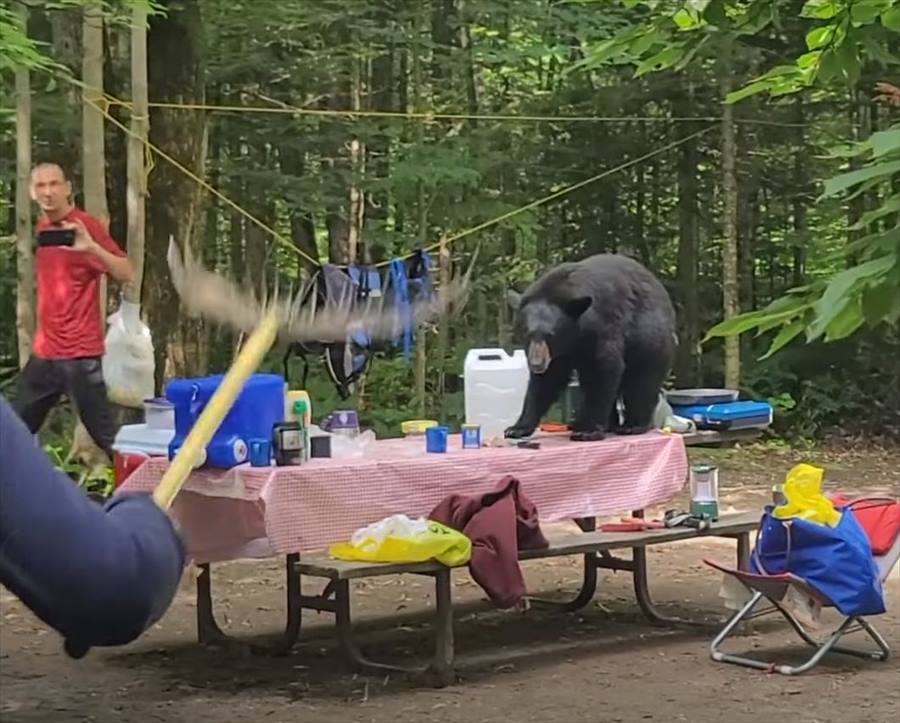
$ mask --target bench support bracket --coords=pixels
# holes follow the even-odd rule
[[[350,588],[348,580],[337,580],[335,589],[336,619],[339,640],[345,654],[354,666],[362,670],[379,673],[392,672],[419,674],[433,674],[441,687],[455,683],[453,621],[451,586],[451,569],[447,568],[434,573],[436,597],[436,606],[434,623],[435,635],[435,648],[431,661],[423,665],[413,666],[402,666],[374,661],[366,656],[359,647],[354,637],[351,617]]]
[[[289,652],[297,642],[301,628],[302,614],[302,602],[300,576],[298,568],[299,554],[289,554],[286,558],[286,606],[287,614],[284,632],[274,645],[268,646],[244,643],[230,636],[223,631],[216,620],[212,600],[211,567],[208,563],[200,565],[200,572],[196,580],[197,623],[198,641],[202,644],[236,644],[247,645],[256,652],[264,652],[280,654]]]

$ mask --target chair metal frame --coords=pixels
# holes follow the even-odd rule
[[[891,651],[883,636],[865,618],[858,616],[844,616],[840,624],[821,641],[814,640],[783,602],[791,588],[815,600],[824,608],[835,608],[834,603],[809,585],[804,579],[789,573],[773,575],[757,574],[724,566],[707,558],[706,564],[738,580],[752,595],[742,608],[733,614],[710,645],[710,655],[713,660],[786,675],[796,675],[804,673],[816,666],[830,651],[877,661],[887,661]],[[804,663],[794,666],[775,663],[724,652],[721,647],[741,623],[780,612],[805,643],[814,648],[813,654]],[[882,585],[900,560],[900,532],[885,555],[874,557]],[[860,631],[866,632],[878,649],[862,649],[838,644],[843,636]],[[771,604],[767,608],[756,609],[763,600]]]

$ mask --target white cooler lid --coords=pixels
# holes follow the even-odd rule
[[[114,450],[120,452],[141,452],[151,456],[168,456],[168,446],[174,435],[174,430],[149,427],[145,424],[122,425],[116,436],[113,445]]]

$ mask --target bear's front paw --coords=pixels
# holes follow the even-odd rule
[[[640,435],[645,433],[650,430],[650,426],[622,426],[618,432],[619,434],[626,435]]]
[[[573,441],[599,441],[605,439],[605,433],[603,429],[596,429],[574,431],[569,438]]]
[[[504,432],[504,437],[510,439],[519,439],[528,437],[534,432],[534,426],[530,427],[519,423],[507,428]]]

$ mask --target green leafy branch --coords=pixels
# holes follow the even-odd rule
[[[899,60],[887,50],[890,32],[900,32],[900,6],[892,0],[807,0],[800,15],[814,22],[822,21],[806,33],[807,52],[799,56],[793,64],[776,66],[726,97],[727,102],[733,103],[760,92],[768,92],[774,96],[789,94],[818,83],[825,84],[839,78],[852,87],[858,81],[861,68],[866,61],[889,67],[897,64]]]
[[[900,124],[873,134],[866,140],[832,151],[836,157],[865,158],[865,165],[826,180],[819,200],[843,196],[847,201],[863,193],[884,188],[889,192],[878,207],[863,214],[849,230],[869,232],[845,247],[844,255],[859,262],[828,279],[793,289],[763,309],[739,315],[718,324],[708,331],[705,341],[717,337],[738,335],[755,329],[757,336],[775,329],[779,329],[763,358],[767,358],[805,332],[806,340],[834,341],[845,338],[865,325],[872,328],[884,323],[895,328],[900,321],[900,192],[892,192],[900,173]]]
[[[588,48],[582,61],[572,66],[568,73],[614,63],[635,65],[634,77],[664,70],[680,71],[692,61],[700,50],[713,40],[753,39],[769,26],[779,33],[783,22],[777,2],[758,0],[751,2],[728,0],[685,0],[675,3],[661,3],[655,0],[626,0],[625,5],[634,9],[637,16],[633,25]],[[861,67],[868,61],[887,67],[897,66],[899,60],[887,50],[891,33],[900,32],[900,6],[893,0],[808,0],[799,15],[814,25],[805,35],[807,50],[791,63],[776,66],[729,94],[725,101],[732,103],[762,92],[776,96],[794,93],[817,82],[825,84],[839,78],[851,86],[859,79]]]

